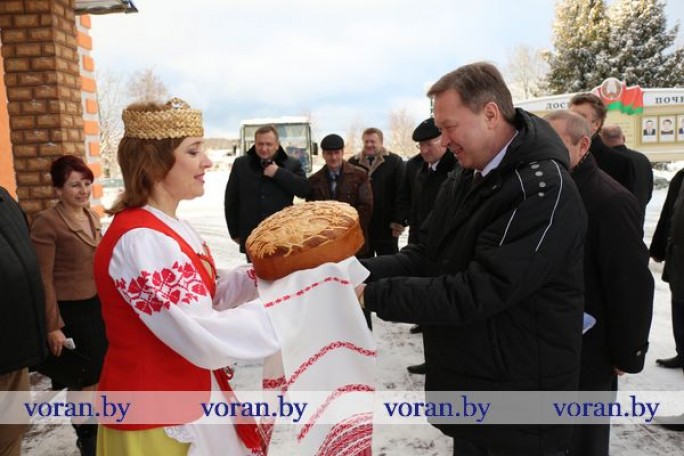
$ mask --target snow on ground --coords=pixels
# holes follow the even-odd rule
[[[680,369],[663,369],[655,366],[655,359],[674,355],[670,315],[670,297],[668,288],[660,279],[662,265],[651,262],[651,268],[656,284],[653,321],[650,339],[650,347],[644,371],[637,375],[626,375],[620,379],[620,389],[634,391],[676,391],[684,388],[684,376]],[[378,361],[377,386],[379,390],[407,391],[424,389],[424,377],[407,374],[406,366],[422,362],[422,339],[420,335],[409,335],[409,325],[387,323],[375,318],[374,332],[378,345]],[[228,236],[223,215],[223,201],[227,172],[215,172],[207,174],[206,193],[202,198],[181,203],[178,215],[190,221],[210,246],[219,267],[226,268],[236,266],[244,262],[244,257]],[[373,440],[374,454],[380,456],[409,455],[424,456],[451,455],[451,440],[429,425],[375,426]],[[672,433],[654,425],[613,425],[610,452],[615,456],[668,456],[681,454],[684,446],[684,433]],[[31,456],[78,456],[72,426],[58,425],[33,426],[25,438],[23,454]],[[260,386],[261,364],[238,362],[233,384],[236,390],[256,390]],[[666,194],[666,188],[655,191],[647,213],[645,231],[648,246]],[[293,450],[283,443],[293,430],[281,427],[275,434],[270,456],[293,455]],[[49,382],[37,375],[32,378],[34,389],[43,390],[49,388]],[[667,178],[675,172],[667,171]]]

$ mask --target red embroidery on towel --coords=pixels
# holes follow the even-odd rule
[[[355,392],[374,392],[375,388],[373,386],[366,384],[348,384],[338,388],[329,395],[321,406],[319,406],[315,413],[303,427],[297,436],[297,440],[300,441],[307,435],[310,430],[332,402],[338,398],[344,395]]]
[[[328,277],[320,281],[315,282],[291,295],[290,294],[281,296],[275,300],[266,303],[263,305],[267,308],[269,308],[291,299],[296,296],[301,296],[322,284],[335,282],[341,285],[350,285],[351,281],[337,277]]]

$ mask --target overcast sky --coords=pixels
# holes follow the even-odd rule
[[[317,139],[333,131],[344,136],[352,123],[386,129],[389,111],[403,106],[417,122],[429,116],[429,103],[424,94],[428,86],[443,74],[469,62],[487,60],[504,69],[508,53],[517,45],[522,44],[536,48],[551,48],[555,0],[231,0],[133,0],[140,13],[93,16],[91,32],[97,69],[127,75],[152,65],[167,86],[171,95],[186,99],[190,104],[203,110],[207,137],[236,136],[241,119],[310,114],[315,118]],[[684,0],[669,0],[667,10],[669,27],[684,19]]]

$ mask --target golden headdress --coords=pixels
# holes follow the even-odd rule
[[[192,137],[203,137],[204,133],[202,121],[202,112],[197,109],[192,109],[184,100],[177,98],[171,98],[164,106],[163,110],[148,111],[124,109],[122,115],[124,126],[124,137],[144,139],[158,139]]]

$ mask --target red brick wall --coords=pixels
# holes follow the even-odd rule
[[[12,150],[12,146],[10,138],[9,118],[7,108],[7,98],[4,80],[4,71],[1,71],[2,65],[2,58],[0,55],[0,185],[7,189],[12,195],[16,197],[16,183],[14,169]]]
[[[48,172],[50,163],[57,155],[70,154],[85,157],[83,106],[81,91],[83,83],[80,72],[79,42],[74,11],[74,0],[1,0],[0,5],[0,37],[7,93],[10,130],[17,185],[17,195],[24,210],[30,214],[51,206],[54,196]]]

